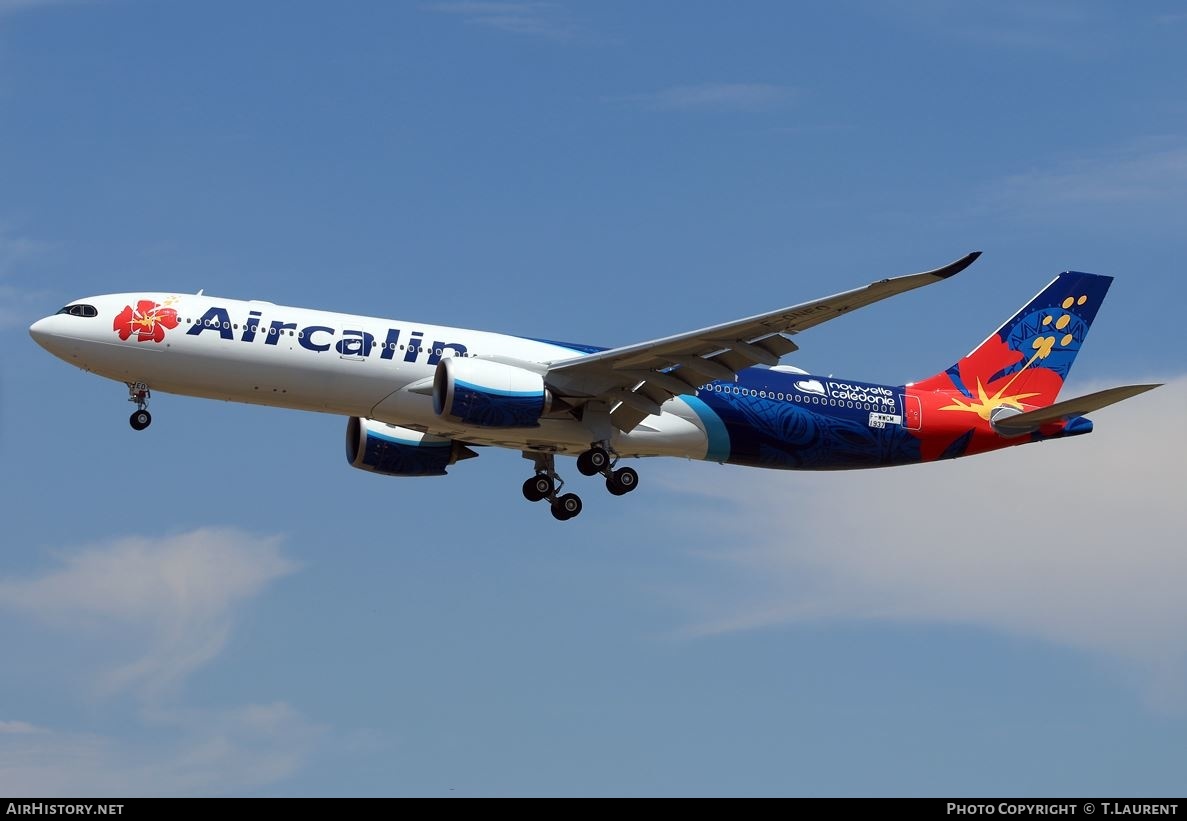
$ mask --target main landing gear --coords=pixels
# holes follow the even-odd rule
[[[618,459],[612,457],[607,449],[600,444],[594,444],[591,448],[580,455],[577,460],[578,469],[583,475],[590,476],[600,474],[605,477],[607,490],[613,495],[620,496],[630,492],[637,487],[638,475],[634,469],[626,467],[615,470],[614,465]]]
[[[151,395],[147,385],[143,383],[128,383],[129,393],[129,401],[137,404],[137,410],[132,413],[129,421],[132,428],[138,431],[146,429],[151,423],[152,418],[147,409],[148,401]]]
[[[536,502],[548,499],[552,514],[559,521],[565,521],[578,515],[582,509],[582,503],[580,497],[573,493],[558,495],[558,491],[562,488],[564,483],[555,470],[555,458],[553,454],[532,454],[535,464],[536,472],[534,476],[525,481],[522,488],[524,497],[530,501]]]
[[[533,502],[548,500],[554,517],[562,522],[578,515],[582,509],[581,498],[573,493],[558,495],[564,483],[555,470],[555,456],[550,454],[524,453],[525,457],[533,459],[535,466],[535,474],[524,482],[522,491],[525,498]],[[596,444],[579,456],[577,461],[578,469],[583,475],[590,476],[600,474],[604,476],[607,489],[612,495],[621,496],[637,488],[639,474],[631,467],[613,468],[617,460],[602,444]]]

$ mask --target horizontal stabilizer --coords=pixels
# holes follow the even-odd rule
[[[992,426],[1000,433],[1009,436],[1019,435],[1031,432],[1045,424],[1072,419],[1103,408],[1145,392],[1160,386],[1160,384],[1149,384],[1117,387],[1104,390],[1076,398],[1055,403],[1044,408],[995,419]]]

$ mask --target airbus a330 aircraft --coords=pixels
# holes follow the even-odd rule
[[[577,494],[563,493],[555,455],[575,455],[582,475],[601,475],[609,492],[619,496],[637,488],[638,472],[617,462],[626,457],[669,456],[779,469],[847,469],[899,465],[965,456],[1013,445],[1087,433],[1093,428],[1085,414],[1158,386],[1123,386],[1056,403],[1056,398],[1113,278],[1071,271],[1061,274],[972,352],[935,376],[903,385],[881,385],[811,374],[779,361],[798,348],[791,336],[867,305],[953,276],[980,256],[975,252],[937,270],[886,279],[826,298],[687,333],[611,349],[514,336],[198,295],[136,292],[84,298],[31,325],[30,334],[40,345],[70,364],[128,385],[134,430],[148,428],[150,390],[347,415],[346,450],[351,466],[391,476],[437,476],[457,461],[478,455],[470,446],[494,446],[522,451],[534,464],[534,474],[523,483],[523,496],[532,501],[548,500],[557,520],[573,518],[583,507]]]

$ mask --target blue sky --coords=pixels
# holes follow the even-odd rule
[[[1177,3],[746,3],[185,3],[0,1],[0,429],[5,545],[0,558],[0,793],[269,795],[1182,794],[1187,725],[1182,479],[1187,383],[1179,324],[1187,249],[1187,16]],[[185,290],[615,346],[687,330],[942,264],[976,248],[986,254],[960,277],[802,334],[794,365],[888,383],[928,376],[963,354],[1062,269],[1116,276],[1067,392],[1158,379],[1168,386],[1097,415],[1094,435],[950,463],[874,473],[791,474],[673,461],[642,462],[640,491],[616,500],[588,480],[583,516],[562,525],[519,495],[530,466],[515,453],[485,452],[442,479],[389,480],[352,470],[343,459],[345,419],[157,395],[148,432],[131,431],[124,388],[54,361],[26,335],[30,322],[85,294],[142,290]]]

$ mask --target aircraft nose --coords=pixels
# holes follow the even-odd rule
[[[45,317],[32,324],[29,329],[30,336],[41,346],[48,349],[50,341],[53,335],[49,327],[52,323],[53,317]]]
[[[51,315],[34,322],[29,328],[29,334],[37,344],[55,356],[77,364],[80,342],[79,333],[75,324],[70,322],[71,316]]]

